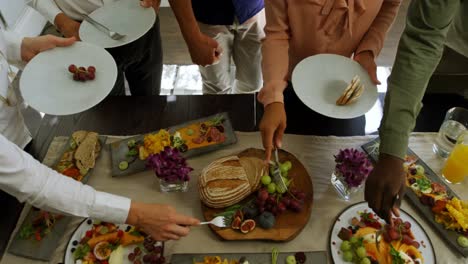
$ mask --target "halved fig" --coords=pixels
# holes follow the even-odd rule
[[[240,229],[242,222],[241,218],[238,216],[234,217],[234,218],[231,224],[231,228],[234,229]]]
[[[245,234],[250,232],[254,230],[256,226],[256,222],[254,220],[250,219],[248,219],[243,222],[240,228],[241,232]]]

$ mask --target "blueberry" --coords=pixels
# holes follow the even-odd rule
[[[92,224],[92,220],[90,219],[88,219],[87,222],[88,225],[91,225]]]
[[[75,239],[72,243],[73,246],[77,246],[78,245],[78,241],[76,240]]]
[[[75,250],[75,248],[72,248],[71,251],[72,254]]]
[[[131,228],[131,226],[127,226],[126,230],[125,231],[125,232],[129,232]]]

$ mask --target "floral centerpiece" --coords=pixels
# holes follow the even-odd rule
[[[334,156],[336,164],[334,172],[332,175],[331,182],[342,199],[349,200],[352,194],[359,190],[373,169],[372,164],[364,152],[352,148],[348,149],[340,150],[338,154]]]
[[[177,132],[172,136],[166,129],[160,129],[157,133],[147,134],[141,142],[136,142],[132,147],[135,153],[131,154],[138,154],[139,158],[146,161],[146,167],[153,170],[160,181],[161,191],[165,192],[186,191],[188,186],[188,182],[190,179],[189,174],[193,169],[188,166],[186,159],[182,156],[181,151],[186,150],[185,143],[180,137]]]
[[[190,179],[189,173],[194,169],[189,167],[185,158],[181,154],[178,149],[169,146],[165,146],[161,152],[154,154],[150,154],[147,160],[146,166],[154,171],[156,175],[160,180],[161,191],[165,192],[180,191],[186,191],[188,186],[188,182]]]

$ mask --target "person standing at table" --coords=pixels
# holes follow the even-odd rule
[[[379,131],[380,135],[379,160],[366,182],[365,198],[371,208],[382,218],[389,222],[393,214],[399,215],[398,209],[405,192],[405,176],[403,168],[404,159],[408,146],[409,136],[415,125],[416,119],[422,107],[422,100],[428,83],[441,58],[444,51],[444,45],[460,55],[468,59],[468,2],[456,0],[412,0],[408,12],[406,26],[400,41],[396,58],[388,84],[388,91],[385,99],[384,112]],[[468,89],[464,88],[464,94],[468,97]],[[465,105],[468,106],[468,100],[465,98]]]
[[[251,93],[258,91],[262,85],[261,62],[261,40],[264,36],[263,28],[265,24],[264,7],[264,0],[218,0],[214,2],[207,0],[170,0],[171,6],[176,16],[185,40],[189,49],[192,61],[200,66],[200,72],[202,77],[204,94]],[[233,61],[236,67],[235,82],[232,78],[231,66]]]
[[[114,58],[118,67],[118,75],[116,83],[110,95],[125,95],[125,79],[128,82],[131,95],[141,96],[148,95],[159,95],[161,85],[162,67],[162,49],[160,31],[159,16],[157,16],[155,23],[151,29],[143,36],[139,39],[123,46],[107,49]],[[36,9],[43,15],[66,37],[75,37],[80,40],[79,32],[80,24],[83,19],[81,14],[89,14],[106,4],[112,3],[117,0],[29,0],[29,5]],[[140,1],[141,5],[148,8],[153,7],[158,11],[160,0],[144,0]]]
[[[0,103],[0,164],[0,189],[12,195],[22,202],[26,201],[39,208],[57,211],[61,213],[83,217],[90,217],[113,223],[125,223],[142,228],[157,240],[177,240],[189,233],[189,226],[199,225],[199,220],[179,214],[171,206],[159,204],[148,204],[132,201],[125,197],[97,191],[91,187],[64,176],[42,164],[21,149],[31,140],[18,108],[10,105],[17,102],[11,90],[8,77],[8,61],[14,63],[27,62],[40,52],[59,46],[68,46],[76,42],[74,38],[64,39],[49,35],[35,38],[21,38],[13,34],[0,30],[0,95],[2,99]]]
[[[301,60],[309,56],[324,53],[328,53],[351,57],[365,69],[374,83],[379,84],[377,77],[375,59],[379,54],[382,48],[386,34],[394,20],[402,0],[265,0],[266,24],[265,30],[266,36],[262,46],[263,57],[262,61],[264,85],[257,98],[264,106],[264,114],[261,121],[260,127],[267,160],[269,160],[274,145],[281,147],[282,138],[286,128],[286,119],[288,115],[288,126],[303,128],[307,127],[305,119],[317,121],[317,126],[330,126],[338,123],[340,135],[348,135],[352,129],[352,124],[361,121],[365,123],[365,117],[348,120],[337,120],[325,117],[311,110],[299,100],[290,83],[291,75],[294,68]],[[364,134],[364,124],[357,134]],[[309,89],[314,89],[313,84]]]

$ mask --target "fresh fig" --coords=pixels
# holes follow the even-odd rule
[[[242,219],[238,216],[234,217],[232,222],[231,224],[231,228],[234,229],[240,229],[242,223]]]
[[[234,215],[234,219],[238,217],[239,217],[241,222],[243,222],[244,218],[244,215],[242,210],[237,210]]]
[[[240,228],[241,232],[245,234],[250,232],[254,230],[256,226],[256,222],[254,220],[250,219],[248,219],[243,222]]]
[[[255,206],[250,206],[243,208],[244,218],[245,219],[253,219],[259,215],[260,214],[259,209]]]
[[[267,211],[265,211],[258,217],[257,221],[262,228],[266,229],[270,229],[274,226],[276,221],[275,216],[271,213]]]

